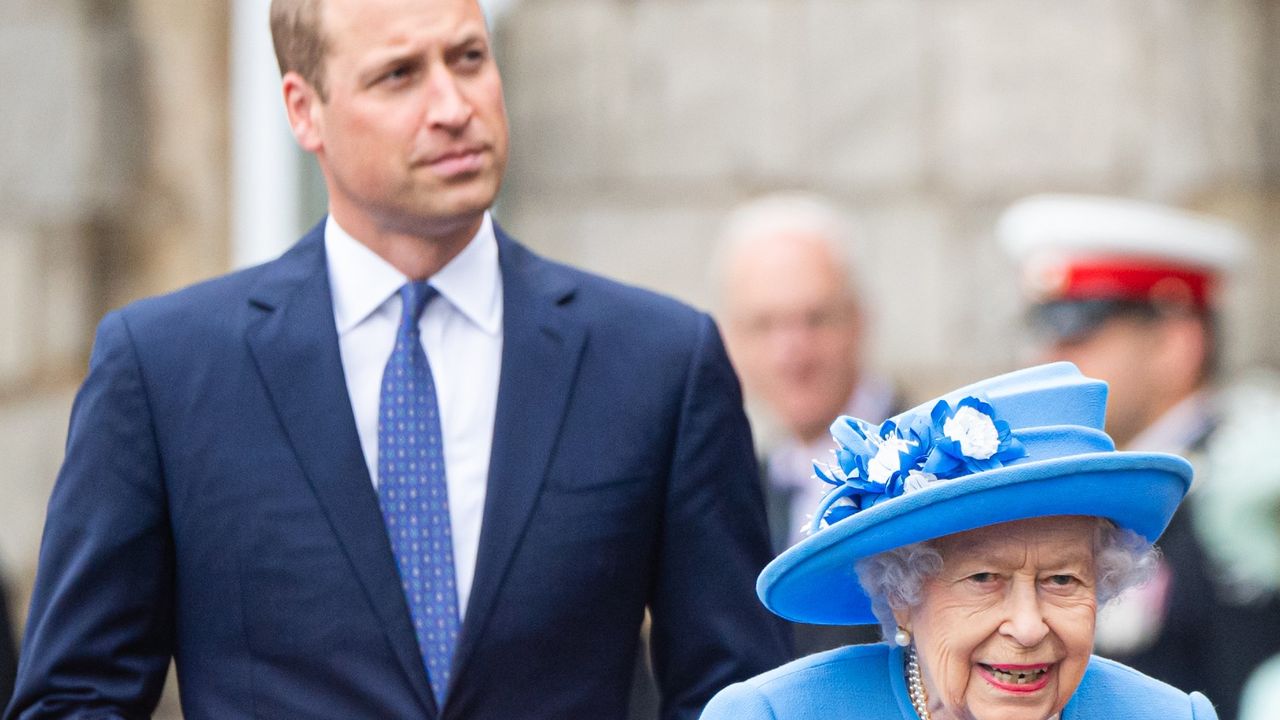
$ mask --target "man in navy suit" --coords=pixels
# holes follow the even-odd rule
[[[53,491],[15,695],[6,718],[145,717],[154,707],[171,657],[175,658],[186,718],[450,718],[476,720],[623,718],[644,608],[648,608],[664,718],[694,718],[715,690],[786,660],[785,631],[769,619],[753,595],[754,577],[768,557],[765,518],[738,385],[711,319],[673,301],[540,259],[497,229],[488,215],[508,156],[501,82],[476,0],[275,0],[272,19],[289,119],[300,145],[317,157],[330,193],[330,215],[281,259],[111,313],[100,324],[89,373],[73,409],[66,460]],[[401,487],[419,503],[418,489],[443,487],[421,549],[387,527],[420,522],[391,491]],[[432,420],[392,428],[404,380],[394,368],[409,367],[411,404]],[[431,446],[431,469],[396,463],[392,448]],[[453,563],[433,566],[445,537]]]

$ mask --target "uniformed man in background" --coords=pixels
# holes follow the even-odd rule
[[[1220,220],[1169,207],[1120,198],[1042,194],[1011,205],[998,222],[998,235],[1020,266],[1031,324],[1038,336],[1043,359],[1073,361],[1085,375],[1109,382],[1106,428],[1120,449],[1171,452],[1192,458],[1198,476],[1189,497],[1159,543],[1164,555],[1154,579],[1099,614],[1096,651],[1176,686],[1201,691],[1214,699],[1223,720],[1234,720],[1242,684],[1249,671],[1280,649],[1280,603],[1275,592],[1246,592],[1232,583],[1227,567],[1233,555],[1250,552],[1249,547],[1215,548],[1198,520],[1202,497],[1214,486],[1257,481],[1251,476],[1211,477],[1215,435],[1230,413],[1219,391],[1220,324],[1219,300],[1228,272],[1242,261],[1247,248],[1241,234]]]

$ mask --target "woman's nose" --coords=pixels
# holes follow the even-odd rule
[[[1039,644],[1049,632],[1042,610],[1034,582],[1014,583],[1007,601],[1007,615],[999,630],[1003,634],[1024,647],[1033,647]]]

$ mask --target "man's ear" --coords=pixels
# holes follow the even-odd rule
[[[290,127],[300,147],[307,152],[316,153],[323,147],[320,111],[323,101],[315,88],[296,72],[290,71],[282,77],[282,91]]]

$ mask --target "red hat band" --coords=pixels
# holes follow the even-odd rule
[[[1215,277],[1202,269],[1182,266],[1145,263],[1137,266],[1131,258],[1120,259],[1076,260],[1060,269],[1057,299],[1076,300],[1101,299],[1117,299],[1190,306],[1203,310],[1211,304]]]

